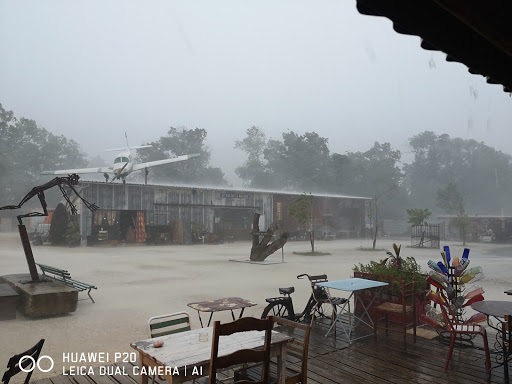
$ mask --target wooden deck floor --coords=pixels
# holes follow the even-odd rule
[[[476,383],[489,383],[485,369],[483,346],[481,337],[477,337],[472,348],[455,348],[449,370],[445,371],[444,366],[448,348],[447,344],[440,342],[438,338],[431,339],[418,337],[417,342],[413,343],[411,334],[408,340],[407,351],[403,351],[401,334],[392,333],[388,336],[381,334],[375,344],[371,329],[360,327],[358,335],[371,334],[372,336],[357,340],[349,346],[339,330],[336,338],[332,335],[325,337],[326,326],[315,324],[311,333],[308,367],[308,383],[313,384],[354,384],[365,383],[384,384],[393,383],[397,384],[422,383],[450,384],[459,383],[469,384]],[[137,384],[139,378],[135,376],[114,375],[100,376],[97,371],[95,375],[87,376],[58,376],[33,382],[39,384]],[[503,366],[492,370],[491,383],[504,383]],[[493,349],[496,334],[489,332],[489,347]],[[496,365],[495,355],[491,355],[492,365]],[[297,364],[297,362],[288,360],[288,364]],[[131,373],[131,367],[126,370]]]

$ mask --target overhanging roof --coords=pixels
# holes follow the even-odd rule
[[[505,92],[512,92],[512,1],[450,0],[356,0],[358,12],[367,15],[388,17],[392,22],[394,30],[401,34],[418,35],[422,40],[421,46],[425,49],[441,51],[447,53],[447,61],[461,62],[467,66],[470,73],[484,76],[490,84],[502,84]]]

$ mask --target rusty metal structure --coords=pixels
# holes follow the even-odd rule
[[[68,207],[73,215],[77,213],[77,210],[64,186],[67,186],[84,204],[89,210],[94,211],[100,208],[95,204],[91,204],[81,197],[75,187],[78,183],[80,178],[75,174],[64,177],[57,177],[42,185],[34,187],[30,192],[28,192],[18,205],[9,205],[0,207],[0,210],[12,210],[20,208],[29,200],[36,196],[39,198],[43,212],[30,212],[26,214],[17,216],[18,222],[18,228],[30,273],[32,282],[39,282],[39,276],[36,267],[29,239],[26,228],[22,221],[23,218],[29,217],[48,216],[47,206],[44,191],[52,188],[58,186],[66,202]]]

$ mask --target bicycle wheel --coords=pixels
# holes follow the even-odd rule
[[[262,314],[261,318],[264,319],[269,315],[282,318],[291,319],[291,314],[287,305],[283,303],[279,302],[273,302],[275,303],[270,303],[264,310]]]

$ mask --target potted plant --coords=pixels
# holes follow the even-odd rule
[[[361,299],[367,307],[372,301],[380,303],[388,301],[390,302],[401,303],[400,290],[400,286],[397,280],[403,280],[406,284],[415,280],[416,302],[416,312],[417,322],[419,322],[419,315],[427,313],[425,308],[428,303],[425,296],[429,289],[429,284],[425,281],[426,275],[422,273],[421,269],[414,257],[410,257],[404,258],[400,256],[401,246],[393,245],[394,253],[387,251],[387,258],[378,262],[372,261],[368,264],[364,264],[360,263],[353,268],[355,277],[385,282],[389,285],[380,290],[373,289],[364,291],[360,295]],[[400,322],[400,315],[396,319],[390,318],[390,320]],[[359,311],[358,303],[356,303],[356,313]],[[370,307],[370,314],[372,315]]]

